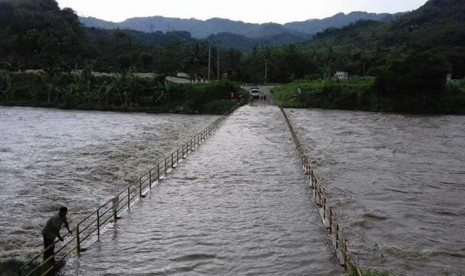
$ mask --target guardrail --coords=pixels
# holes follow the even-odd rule
[[[79,222],[74,229],[74,236],[68,235],[62,236],[67,241],[55,250],[55,256],[59,257],[55,262],[52,256],[39,263],[41,257],[48,248],[26,262],[18,271],[18,276],[45,275],[53,274],[53,271],[64,265],[65,259],[75,251],[78,255],[86,250],[82,246],[85,241],[91,242],[92,237],[98,240],[103,229],[121,218],[117,215],[125,211],[130,209],[133,204],[140,199],[144,198],[154,184],[158,183],[162,179],[172,170],[176,167],[179,162],[184,159],[217,130],[228,116],[230,114],[242,104],[238,103],[208,126],[190,139],[175,151],[166,157],[154,167],[110,200],[103,204],[95,211]],[[59,244],[55,243],[49,247]]]
[[[336,213],[330,203],[329,198],[324,187],[320,184],[316,175],[310,164],[309,159],[287,115],[282,107],[279,108],[281,110],[292,135],[292,139],[296,146],[302,166],[306,175],[308,175],[310,185],[312,189],[314,201],[322,218],[323,223],[328,231],[332,243],[335,248],[337,258],[340,264],[344,267],[347,272],[353,273],[353,275],[363,276],[362,272],[355,258],[351,253],[350,247],[348,241],[345,237],[337,220]]]

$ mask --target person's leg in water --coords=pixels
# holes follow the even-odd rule
[[[44,237],[44,261],[46,261],[52,255],[51,262],[54,262],[54,240],[51,240]]]

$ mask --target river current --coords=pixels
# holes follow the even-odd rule
[[[55,213],[62,204],[69,208],[70,224],[76,223],[151,168],[165,156],[177,148],[195,134],[215,120],[217,116],[191,115],[153,115],[138,113],[94,112],[84,111],[65,111],[53,109],[8,107],[0,107],[0,259],[17,258],[40,252],[42,241],[41,230],[49,216]]]
[[[72,257],[63,273],[67,275],[128,275],[132,274],[179,275],[342,275],[342,270],[334,259],[333,251],[311,198],[311,192],[300,167],[290,135],[278,108],[264,105],[249,105],[240,108],[228,118],[220,130],[160,183],[112,228],[103,233],[101,240],[89,246],[80,258]],[[362,266],[404,275],[465,275],[465,116],[418,116],[362,112],[295,109],[286,109],[288,114],[313,164],[314,169],[327,191],[355,255]],[[130,114],[126,113],[67,111],[50,109],[0,107],[0,259],[27,256],[41,251],[40,231],[46,220],[61,205],[68,206],[72,225],[108,199],[214,120],[215,116]]]
[[[422,116],[395,114],[360,112],[298,109],[291,109],[287,112],[313,163],[314,169],[327,190],[353,249],[356,253],[361,265],[404,275],[465,275],[465,116]]]
[[[311,191],[301,168],[290,133],[279,109],[273,106],[244,106],[231,115],[218,131],[164,180],[153,188],[148,197],[143,199],[122,219],[118,221],[116,227],[107,231],[98,243],[89,247],[78,260],[68,262],[67,275],[131,275],[147,273],[151,275],[332,275],[343,275],[343,270],[334,260],[323,225],[311,199]]]

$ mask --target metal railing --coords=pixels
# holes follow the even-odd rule
[[[339,262],[345,269],[347,271],[359,276],[363,276],[361,269],[353,255],[352,255],[348,241],[345,237],[338,221],[334,207],[331,206],[329,198],[325,189],[320,183],[315,173],[310,164],[309,159],[287,115],[282,107],[280,108],[292,135],[292,139],[296,146],[302,166],[306,175],[308,175],[309,182],[312,190],[314,201],[317,206],[322,219],[323,223],[328,231],[331,242],[335,248],[337,258]]]
[[[66,242],[60,245],[55,251],[55,256],[59,258],[55,262],[52,256],[40,262],[40,259],[48,248],[26,262],[18,271],[18,276],[43,275],[47,275],[55,269],[64,264],[65,259],[75,251],[77,255],[86,250],[81,247],[85,241],[91,242],[91,238],[98,240],[103,229],[121,218],[117,215],[125,211],[130,210],[132,205],[137,201],[145,197],[154,184],[158,183],[162,179],[193,151],[197,148],[218,129],[227,117],[230,114],[242,104],[238,103],[208,126],[190,139],[147,172],[115,196],[79,222],[74,229],[73,235],[65,235]],[[59,244],[55,243],[49,247]]]

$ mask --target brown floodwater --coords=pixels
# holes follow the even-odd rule
[[[69,208],[69,217],[72,225],[90,213],[150,169],[166,155],[178,147],[217,118],[216,116],[130,113],[75,111],[66,111],[54,109],[14,107],[0,107],[0,260],[15,258],[24,258],[40,252],[42,241],[41,230],[49,216],[55,213],[62,204]]]
[[[161,275],[343,275],[343,269],[334,260],[332,248],[328,244],[326,231],[311,199],[311,191],[300,166],[290,134],[279,109],[272,106],[244,106],[232,114],[215,134],[176,168],[167,178],[156,185],[144,199],[112,227],[105,232],[100,241],[90,245],[80,258],[75,258],[68,262],[65,275],[134,275],[138,274]]]
[[[424,116],[397,114],[307,109],[289,109],[287,112],[311,159],[315,170],[327,190],[346,233],[361,265],[404,275],[465,275],[465,116]]]
[[[63,275],[125,275],[138,274],[163,275],[342,275],[343,271],[334,259],[334,253],[313,202],[310,189],[301,169],[289,132],[278,108],[259,104],[251,104],[240,108],[229,117],[219,131],[178,166],[165,180],[156,184],[147,197],[135,205],[115,226],[107,228],[99,241],[89,244],[80,257],[72,257],[63,271]],[[465,275],[465,116],[429,116],[307,109],[286,109],[321,182],[325,186],[357,260],[362,266],[402,275]],[[0,259],[29,256],[41,251],[40,231],[46,220],[61,205],[68,206],[72,225],[106,201],[214,120],[217,116],[68,111],[49,109],[0,107]]]

